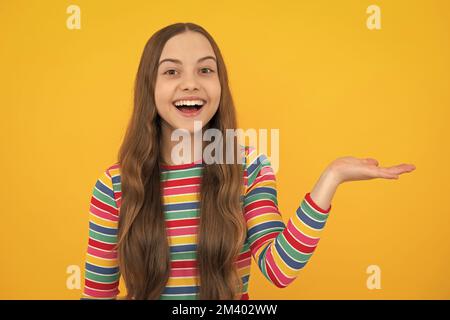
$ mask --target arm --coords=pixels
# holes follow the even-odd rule
[[[265,155],[256,156],[254,151],[249,151],[246,174],[246,188],[244,200],[244,214],[247,225],[249,243],[253,258],[264,276],[272,283],[278,287],[282,288],[287,286],[298,276],[299,272],[308,262],[317,246],[331,207],[324,209],[314,202],[309,193],[306,194],[296,212],[289,220],[286,228],[278,208],[276,183],[275,176],[269,161]]]
[[[118,266],[117,253],[115,246],[117,243],[118,209],[114,194],[111,175],[107,169],[98,179],[93,189],[93,193],[90,201],[89,220],[89,234],[85,265],[85,279],[83,293],[81,299],[116,299],[120,292],[118,288],[120,275]]]
[[[321,175],[310,194],[311,198],[319,207],[324,208],[329,208],[333,197],[339,185],[339,181],[338,181],[336,176],[333,171],[328,167]]]

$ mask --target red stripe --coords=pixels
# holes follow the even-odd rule
[[[312,199],[310,195],[310,193],[307,193],[305,197],[308,203],[315,209],[320,212],[325,214],[329,212],[331,209],[331,203],[327,210],[325,210],[318,206]]]
[[[253,253],[256,253],[257,249],[262,245],[269,240],[276,238],[279,233],[280,232],[272,232],[268,234],[267,234],[264,236],[259,238],[250,245],[252,246],[250,246]]]
[[[171,268],[192,268],[197,267],[197,262],[195,261],[189,260],[187,261],[171,261]]]
[[[257,200],[245,206],[245,213],[253,209],[264,206],[268,206],[272,207],[276,208],[273,210],[277,212],[276,207],[273,201],[269,200]]]
[[[192,178],[187,178],[175,180],[171,180],[163,181],[162,184],[163,187],[173,187],[185,185],[200,184],[201,182],[201,178],[199,177],[194,177]]]
[[[265,267],[268,276],[277,287],[282,287],[268,265],[264,259],[263,262],[264,264],[265,262],[266,269]]]
[[[306,246],[293,237],[288,231],[284,232],[284,236],[291,246],[304,253],[311,253],[315,250],[316,246],[312,247]]]
[[[172,169],[183,169],[195,167],[196,164],[200,164],[201,163],[199,160],[198,162],[194,162],[185,164],[171,165],[162,164],[159,166],[163,169],[169,170]]]
[[[241,300],[249,300],[249,296],[248,293],[246,293],[241,296]]]
[[[119,281],[117,281],[113,283],[101,283],[90,281],[89,279],[85,279],[85,285],[91,288],[101,290],[109,290],[116,289],[119,284]]]
[[[111,206],[102,202],[101,202],[93,196],[91,198],[91,203],[97,207],[108,212],[117,216],[118,214],[118,209]]]
[[[237,260],[239,261],[244,260],[250,257],[251,255],[251,253],[252,252],[249,251],[239,254]]]
[[[114,250],[115,244],[109,244],[97,241],[91,238],[89,238],[88,243],[90,246],[101,249],[106,250]]]
[[[166,220],[166,226],[170,228],[174,227],[189,226],[197,226],[199,223],[199,218],[194,218],[190,219],[172,220]]]

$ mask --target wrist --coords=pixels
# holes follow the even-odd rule
[[[324,170],[322,174],[323,180],[325,180],[329,183],[336,186],[336,187],[343,182],[340,177],[339,174],[335,168],[330,165]]]

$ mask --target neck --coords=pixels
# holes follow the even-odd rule
[[[185,138],[181,138],[180,140],[176,141],[171,141],[171,135],[173,130],[167,123],[162,123],[161,126],[161,153],[162,163],[166,165],[184,164],[196,162],[202,160],[202,156],[205,145],[205,141],[201,140],[201,148],[196,148],[200,150],[195,150],[195,146],[194,137],[194,133],[190,132],[190,141],[189,145],[190,151],[190,155],[186,155],[182,154],[182,158],[181,163],[175,163],[172,159],[172,151],[175,146],[179,144],[177,152],[182,145]],[[188,146],[188,144],[185,145]]]

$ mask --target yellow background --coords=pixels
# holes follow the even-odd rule
[[[383,167],[405,162],[416,164],[417,170],[396,180],[379,179],[349,182],[340,186],[333,200],[331,214],[318,247],[310,261],[291,285],[283,289],[276,288],[265,279],[253,261],[249,289],[250,299],[449,299],[450,295],[449,175],[450,65],[449,61],[450,1],[287,1],[0,1],[0,125],[2,182],[1,187],[1,230],[0,299],[79,299],[82,290],[66,288],[67,266],[76,264],[83,270],[87,245],[89,200],[96,180],[106,167],[114,163],[131,112],[133,83],[142,50],[149,37],[160,28],[175,22],[194,22],[203,26],[214,36],[222,51],[230,74],[230,80],[241,128],[280,128],[280,168],[277,175],[280,208],[285,222],[293,215],[305,193],[311,190],[326,165],[339,156],[375,157]],[[366,286],[366,267],[377,264],[381,269],[381,290],[369,290]],[[68,30],[66,9],[71,3],[81,7],[81,30]],[[371,3],[381,7],[381,30],[368,30],[366,9]]]

